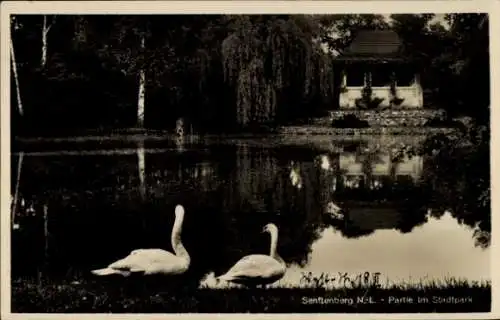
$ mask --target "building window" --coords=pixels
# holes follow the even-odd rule
[[[406,86],[411,86],[413,82],[415,77],[415,73],[413,71],[409,70],[402,69],[396,71],[397,86],[405,87]]]
[[[375,87],[386,87],[390,86],[391,82],[391,77],[392,69],[385,65],[371,66],[371,74],[372,86]]]
[[[360,87],[364,86],[364,78],[365,74],[364,70],[356,68],[348,68],[346,71],[346,82],[347,86]]]

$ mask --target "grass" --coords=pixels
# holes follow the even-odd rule
[[[189,287],[180,285],[169,288],[158,283],[132,282],[116,282],[88,280],[78,282],[46,280],[42,285],[35,280],[23,279],[12,280],[12,312],[17,313],[249,313],[400,313],[425,312],[489,312],[491,301],[491,286],[489,282],[472,282],[456,279],[447,279],[441,282],[430,281],[417,283],[388,284],[382,287],[359,287],[326,289],[322,287],[276,287],[263,289],[226,288],[218,289]],[[446,302],[445,298],[453,300]]]

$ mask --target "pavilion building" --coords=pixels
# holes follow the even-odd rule
[[[434,117],[443,112],[438,110],[429,110],[424,107],[424,96],[419,73],[420,64],[407,53],[400,37],[396,32],[389,30],[367,30],[359,32],[345,51],[335,58],[336,69],[341,75],[337,109],[330,112],[332,120],[344,117],[348,114],[353,114],[361,120],[367,120],[370,125],[393,126],[416,126],[423,125],[430,117]]]

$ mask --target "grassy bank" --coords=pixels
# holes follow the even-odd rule
[[[190,312],[199,313],[290,313],[315,313],[319,312],[330,313],[387,313],[436,312],[490,312],[491,294],[491,286],[487,283],[470,283],[466,281],[451,281],[443,284],[433,283],[414,285],[391,285],[384,288],[353,288],[345,289],[299,288],[289,287],[285,288],[251,289],[232,288],[228,289],[193,288],[181,286],[175,288],[157,287],[153,288],[142,282],[133,284],[117,285],[109,282],[89,280],[77,283],[48,281],[41,285],[33,280],[22,279],[12,281],[12,312],[19,313],[182,313]]]
[[[358,141],[377,141],[388,147],[394,143],[399,144],[403,143],[412,145],[423,141],[428,136],[438,133],[450,133],[452,129],[438,128],[362,128],[358,129],[318,127],[312,126],[284,127],[279,133],[255,134],[248,133],[221,135],[186,135],[182,141],[182,150],[187,150],[198,145],[223,144],[237,144],[243,142],[247,145],[254,145],[262,147],[271,147],[277,145],[314,145],[321,149],[333,151],[337,142]],[[12,142],[11,148],[14,153],[21,151],[27,152],[44,153],[61,150],[72,150],[76,152],[84,152],[90,150],[106,150],[129,149],[130,153],[135,153],[138,147],[142,146],[147,149],[156,149],[160,152],[170,149],[179,149],[180,144],[176,136],[166,131],[153,131],[121,130],[107,133],[90,132],[86,135],[59,137],[15,137]]]
[[[452,128],[416,127],[380,127],[358,128],[333,128],[328,126],[308,125],[301,125],[299,126],[287,126],[281,127],[273,131],[259,132],[247,132],[220,134],[186,135],[186,139],[193,138],[245,138],[274,135],[312,135],[329,136],[386,134],[405,135],[440,133],[450,133],[457,130]],[[39,142],[72,142],[110,140],[126,140],[130,141],[145,140],[164,140],[173,139],[175,136],[172,131],[135,128],[124,128],[104,131],[102,130],[87,130],[78,134],[70,134],[63,136],[16,136],[13,141],[28,143]]]

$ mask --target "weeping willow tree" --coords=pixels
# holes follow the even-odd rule
[[[331,60],[327,54],[322,49],[319,42],[314,40],[314,19],[307,16],[291,16],[285,17],[263,16],[238,16],[233,18],[233,29],[222,43],[222,56],[225,82],[235,91],[237,123],[244,126],[254,123],[264,124],[273,123],[285,118],[289,118],[290,114],[299,115],[304,115],[304,110],[299,110],[313,100],[325,104],[333,94],[333,82]]]

